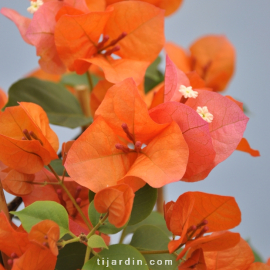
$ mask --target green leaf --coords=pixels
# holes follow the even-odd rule
[[[161,61],[161,57],[158,57],[148,68],[146,71],[145,78],[144,86],[145,90],[145,93],[147,93],[153,89],[156,86],[163,81],[164,81],[164,76],[160,70],[159,69],[159,65]]]
[[[78,242],[74,243],[72,243],[65,246],[64,248],[59,251],[59,254],[57,258],[56,269],[59,270],[70,270],[81,269],[84,263],[84,260],[86,251],[86,247],[85,245]]]
[[[73,128],[86,125],[92,122],[92,118],[84,116],[79,103],[75,96],[68,91],[63,85],[47,81],[43,81],[36,78],[27,78],[18,81],[11,86],[9,90],[9,99],[6,107],[19,105],[16,103],[22,101],[27,102],[31,102],[35,103],[39,105],[44,109],[48,116],[49,120],[51,124]]]
[[[59,225],[60,229],[60,238],[66,234],[69,233],[69,229],[68,214],[63,206],[53,201],[37,201],[20,211],[17,212],[13,211],[9,213],[18,216],[21,222],[24,229],[28,232],[30,232],[31,228],[36,224],[44,220],[51,220],[55,222]]]
[[[102,237],[98,235],[92,235],[88,240],[88,246],[92,248],[104,248],[108,249],[107,245],[105,243]]]
[[[94,200],[95,194],[93,191],[89,190],[88,196],[89,198],[89,203],[90,203]]]
[[[108,250],[104,250],[98,253],[98,256],[95,256],[91,259],[83,266],[82,270],[98,270],[102,269],[103,270],[107,269],[116,270],[148,270],[147,264],[144,258],[138,250],[133,247],[129,245],[118,244],[116,245],[111,245]],[[105,265],[106,264],[108,259],[109,264]],[[115,263],[117,265],[112,265]],[[103,261],[104,265],[102,265]]]
[[[114,234],[122,230],[124,228],[118,228],[113,225],[110,223],[109,222],[107,218],[106,221],[99,227],[98,231],[99,231],[105,234]],[[94,206],[94,201],[92,201],[89,206],[88,212],[89,218],[93,226],[96,226],[98,223],[100,219],[101,214],[97,212]]]
[[[155,226],[151,225],[143,225],[136,230],[133,236],[130,244],[136,248],[141,251],[168,250],[168,244],[170,240],[166,234],[162,230]],[[173,270],[177,268],[178,263],[176,260],[176,256],[172,254],[167,253],[165,254],[143,254],[148,264],[151,265],[151,270]],[[156,262],[152,265],[151,263]]]
[[[134,202],[130,219],[128,225],[128,226],[133,225],[140,222],[146,218],[150,215],[156,202],[157,198],[157,189],[153,188],[147,184],[143,187],[144,188],[139,189],[135,194]]]
[[[87,85],[88,87],[89,83],[88,81],[87,74],[86,73],[82,75],[79,75],[75,73],[70,73],[62,76],[61,83],[62,83],[69,86],[74,87],[77,85]],[[99,79],[99,78],[92,74],[91,75],[92,81],[94,86],[98,83]]]
[[[50,163],[50,164],[55,171],[59,176],[62,176],[63,175],[64,167],[62,164],[62,160],[60,159],[56,159],[58,160],[52,160]],[[45,167],[49,170],[50,170],[47,166]],[[68,176],[67,172],[65,175]]]
[[[127,235],[133,233],[140,227],[143,225],[153,225],[157,227],[163,231],[167,236],[171,236],[172,234],[167,228],[166,223],[164,219],[163,215],[157,212],[152,212],[148,217],[139,223],[135,224],[136,225],[128,226],[126,227],[124,232],[126,236]]]
[[[254,249],[250,243],[250,242],[249,238],[248,240],[246,240],[251,248],[253,252],[255,258],[254,262],[264,262],[261,256],[256,250],[257,249]]]

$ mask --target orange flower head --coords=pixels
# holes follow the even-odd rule
[[[109,222],[119,228],[125,225],[128,220],[130,216],[133,204],[134,197],[134,193],[131,187],[125,184],[121,184],[106,188],[100,191],[96,194],[94,199],[94,203],[96,210],[100,213],[109,213],[108,218]]]
[[[121,182],[130,184],[135,191],[143,186],[146,182],[153,187],[160,187],[171,182],[178,181],[185,172],[188,155],[188,149],[181,132],[176,123],[166,124],[157,124],[149,116],[146,104],[143,101],[133,80],[129,79],[115,85],[109,89],[102,103],[96,112],[94,123],[75,141],[68,154],[65,164],[66,169],[71,177],[80,184],[96,192]]]
[[[16,170],[21,173],[32,174],[42,169],[44,165],[49,164],[51,160],[58,158],[56,152],[58,148],[58,139],[56,135],[49,126],[49,122],[46,114],[40,106],[32,103],[21,102],[19,106],[9,107],[5,109],[5,111],[0,113],[0,144],[2,148],[0,155],[0,159],[3,163],[11,168]]]

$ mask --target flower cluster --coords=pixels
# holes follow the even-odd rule
[[[33,14],[33,19],[25,18],[13,10],[5,8],[0,12],[16,24],[24,40],[31,45],[35,46],[41,69],[14,84],[10,89],[8,98],[0,89],[0,147],[0,248],[3,265],[0,269],[54,270],[71,269],[69,263],[76,269],[96,269],[98,259],[103,256],[112,259],[120,254],[126,254],[145,262],[145,270],[151,256],[166,256],[174,261],[171,269],[198,269],[202,270],[227,269],[251,270],[270,269],[270,264],[255,263],[251,248],[238,233],[228,232],[241,222],[241,213],[234,197],[196,192],[188,192],[180,196],[176,202],[164,203],[164,217],[159,213],[152,211],[157,200],[157,206],[163,203],[162,188],[168,184],[179,181],[194,182],[205,179],[216,166],[227,158],[237,149],[258,157],[259,152],[251,148],[243,136],[248,120],[243,110],[243,104],[218,92],[225,89],[234,71],[235,54],[233,46],[224,36],[206,36],[192,44],[188,55],[182,48],[171,43],[165,43],[164,32],[164,18],[177,10],[183,0],[149,0],[131,1],[109,0],[30,0],[29,12]],[[72,128],[80,126],[82,131],[79,137],[64,143],[60,152],[58,138],[48,123],[66,126]],[[2,192],[2,188],[24,202],[25,209],[15,212],[18,206],[7,205]],[[156,69],[156,59],[163,48],[167,51],[165,75]],[[109,235],[120,231],[122,235],[119,244],[108,246],[110,241]],[[17,216],[23,224],[18,228],[11,220],[13,215]],[[126,234],[133,234],[130,245],[123,245]]]

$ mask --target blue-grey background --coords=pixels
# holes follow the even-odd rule
[[[235,47],[237,52],[237,66],[235,75],[230,84],[226,93],[244,102],[248,107],[250,111],[249,115],[250,119],[244,136],[248,139],[252,147],[261,151],[261,157],[254,158],[244,153],[237,151],[230,157],[211,172],[208,178],[203,181],[195,183],[186,183],[180,182],[169,185],[166,190],[166,200],[176,200],[178,196],[186,191],[200,191],[224,195],[230,195],[235,197],[242,211],[242,223],[233,231],[239,231],[244,239],[250,239],[253,246],[263,255],[264,259],[270,257],[270,179],[269,175],[270,161],[269,155],[270,149],[270,127],[269,123],[270,107],[270,15],[270,0],[249,1],[245,0],[184,0],[183,6],[177,13],[166,19],[166,37],[168,41],[172,41],[186,47],[199,37],[206,34],[225,34]],[[38,66],[34,48],[24,43],[20,36],[18,31],[14,24],[3,16],[0,17],[0,86],[7,91],[12,83],[30,71]],[[29,5],[29,0],[1,0],[0,7],[9,7],[15,9],[22,14],[29,16],[26,9]],[[78,133],[78,129],[72,130],[53,126],[62,142],[68,140]]]

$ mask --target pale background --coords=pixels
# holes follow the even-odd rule
[[[250,111],[249,115],[250,119],[244,136],[248,139],[252,147],[260,150],[261,158],[253,158],[247,154],[240,152],[236,152],[224,162],[212,171],[208,178],[198,183],[186,183],[180,182],[169,185],[166,191],[166,200],[176,200],[178,196],[186,191],[200,191],[217,194],[235,196],[242,212],[242,223],[233,231],[239,231],[244,239],[250,239],[253,246],[262,254],[264,259],[270,257],[270,179],[269,175],[270,129],[269,121],[270,105],[270,88],[269,84],[270,74],[270,0],[251,1],[247,0],[185,0],[182,8],[175,14],[166,20],[166,39],[186,47],[197,38],[206,34],[225,34],[234,45],[237,51],[237,64],[236,73],[226,93],[244,102],[248,107]],[[7,91],[10,85],[29,71],[37,67],[37,59],[34,48],[24,43],[19,34],[14,24],[0,15],[0,86]],[[25,15],[30,15],[25,11],[29,4],[29,0],[1,0],[0,7],[10,7]],[[52,127],[58,133],[61,142],[71,139],[79,131],[56,127]]]

